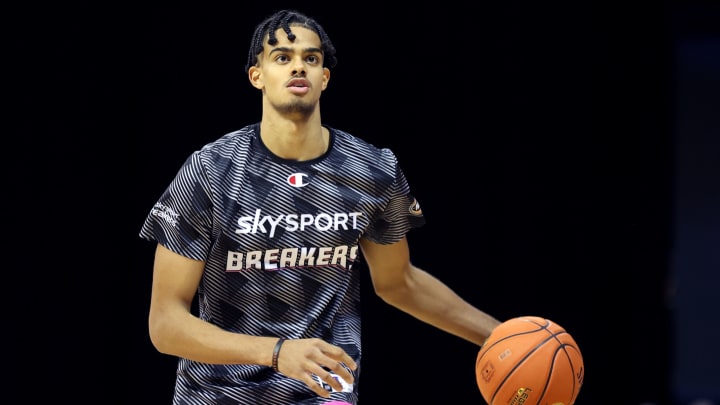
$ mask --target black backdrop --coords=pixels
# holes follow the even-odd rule
[[[650,1],[629,5],[557,3],[390,6],[384,3],[290,4],[319,19],[338,48],[339,63],[321,102],[324,122],[396,151],[429,222],[410,234],[413,261],[439,277],[469,301],[502,319],[522,315],[539,315],[555,320],[573,333],[585,356],[586,381],[577,404],[635,404],[645,400],[669,404],[670,320],[663,302],[671,233],[672,31],[668,4]],[[24,23],[14,32],[18,40],[20,126],[19,141],[45,140],[48,167],[41,176],[42,187],[69,208],[60,225],[75,237],[71,258],[75,269],[62,281],[76,288],[69,322],[74,332],[63,335],[84,370],[68,387],[84,381],[108,395],[102,402],[136,404],[170,403],[176,359],[155,352],[146,334],[153,247],[136,236],[145,215],[190,152],[217,137],[259,119],[260,99],[242,71],[253,26],[269,13],[289,4],[269,1],[261,4],[94,7],[61,5],[21,11]],[[473,375],[476,347],[423,324],[378,301],[365,280],[362,403],[482,403]],[[68,256],[62,236],[44,247]],[[60,172],[63,189],[53,190]]]

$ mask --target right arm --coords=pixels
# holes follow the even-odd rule
[[[203,273],[205,263],[182,256],[158,244],[155,254],[149,320],[149,334],[154,347],[162,353],[209,364],[254,364],[272,366],[272,354],[279,337],[254,336],[226,331],[195,316],[191,311],[191,306]],[[344,363],[352,369],[356,368],[355,361],[340,348],[318,339],[291,339],[283,344],[279,361],[280,371],[286,375],[304,382],[319,395],[326,397],[330,395],[312,379],[311,374],[316,374],[337,390],[342,390],[342,385],[329,375],[321,366],[326,365],[348,382],[354,382],[353,375],[338,363]]]
[[[149,327],[150,339],[157,350],[163,353],[211,364],[237,364],[244,363],[270,366],[272,361],[272,353],[277,337],[257,337],[229,332],[198,318],[191,313],[191,305],[204,270],[204,262],[186,258],[158,244],[155,255],[149,318]]]

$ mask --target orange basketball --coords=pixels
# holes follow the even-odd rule
[[[533,316],[525,316],[507,320],[494,329],[478,353],[475,367],[477,384],[482,395],[488,405],[572,405],[576,400],[584,380],[584,362],[581,352],[572,336],[559,325],[545,318]]]

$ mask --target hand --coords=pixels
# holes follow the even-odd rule
[[[287,376],[304,382],[309,388],[322,397],[329,398],[331,394],[315,378],[328,385],[335,391],[343,391],[343,384],[334,377],[341,377],[347,384],[354,384],[354,376],[352,371],[356,370],[357,366],[353,359],[341,348],[316,338],[288,340],[284,342],[278,356],[278,371]]]

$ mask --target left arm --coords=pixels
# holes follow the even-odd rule
[[[501,323],[497,319],[471,305],[460,297],[446,285],[430,274],[411,263],[407,239],[405,237],[397,242],[386,245],[378,244],[362,238],[360,244],[364,256],[369,268],[374,289],[377,295],[387,303],[409,314],[422,321],[449,333],[481,346],[494,328]]]

